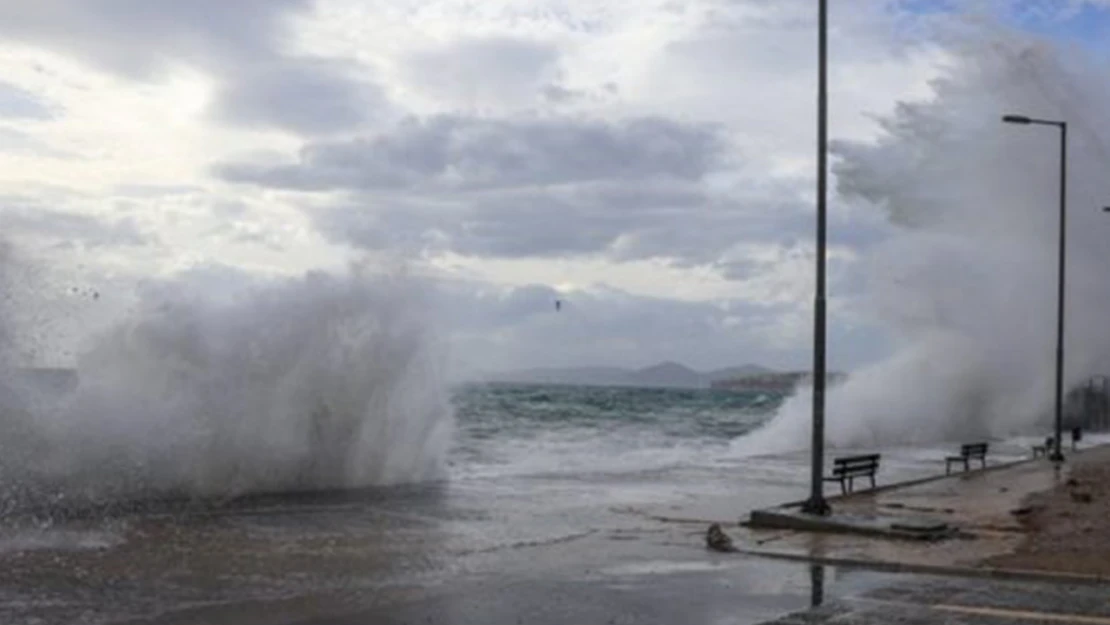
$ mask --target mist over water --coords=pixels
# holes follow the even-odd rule
[[[403,277],[379,276],[354,268],[343,274],[312,273],[302,278],[268,282],[229,292],[176,280],[146,286],[129,316],[98,337],[77,357],[77,385],[67,392],[41,391],[11,374],[0,377],[0,485],[7,500],[71,497],[98,499],[168,494],[222,496],[257,491],[380,485],[441,477],[453,421],[441,369],[442,358],[429,304],[420,285]],[[0,339],[21,329],[0,322]],[[17,362],[4,362],[9,374]]]
[[[1110,370],[1110,334],[1105,316],[1110,306],[1110,218],[1100,208],[1110,204],[1110,116],[1110,93],[1099,61],[1037,41],[1005,37],[958,47],[944,76],[933,84],[933,99],[902,103],[880,120],[884,135],[874,143],[836,143],[833,148],[839,200],[833,209],[882,211],[896,232],[869,255],[870,298],[866,305],[875,310],[897,342],[892,357],[855,373],[827,396],[828,441],[840,446],[912,443],[1045,432],[1053,403],[1058,233],[1059,132],[1053,127],[1002,124],[1001,115],[1011,113],[1069,121],[1067,312],[1065,386],[1071,387]],[[810,390],[802,388],[764,429],[735,443],[742,454],[808,446],[811,411]]]

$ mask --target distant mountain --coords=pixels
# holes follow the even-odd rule
[[[492,373],[480,376],[481,381],[533,384],[546,384],[683,388],[707,388],[714,382],[773,372],[771,369],[752,364],[704,372],[700,372],[675,362],[665,362],[640,369],[630,369],[607,367],[538,368]]]
[[[628,385],[628,376],[630,372],[623,369],[608,367],[582,367],[578,368],[536,368],[485,374],[479,377],[484,381],[535,384],[593,385],[600,386],[619,386]]]
[[[667,362],[634,371],[629,376],[629,381],[636,386],[651,387],[700,388],[707,385],[703,375],[696,371],[677,363],[671,362]]]
[[[715,370],[706,374],[709,378],[711,382],[716,381],[735,379],[764,374],[773,373],[773,369],[753,364],[747,364],[745,365]]]

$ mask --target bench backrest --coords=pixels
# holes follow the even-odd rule
[[[982,456],[986,454],[988,449],[988,443],[974,443],[972,444],[965,444],[961,446],[961,455],[972,457]]]
[[[866,455],[834,458],[834,462],[833,475],[839,475],[871,473],[877,470],[879,464],[880,454],[868,454]]]

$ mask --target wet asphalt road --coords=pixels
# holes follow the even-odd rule
[[[750,559],[734,560],[697,567],[674,562],[649,562],[586,575],[579,579],[524,579],[508,583],[468,584],[438,596],[334,617],[300,622],[296,625],[552,625],[596,623],[610,625],[752,625],[812,607],[815,597],[858,593],[890,582],[891,576]]]

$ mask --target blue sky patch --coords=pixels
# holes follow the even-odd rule
[[[1020,0],[1015,3],[1006,19],[1018,28],[1059,40],[1067,40],[1099,48],[1105,48],[1110,30],[1110,6],[1096,4],[1088,2],[1077,3],[1066,0],[1055,0],[1048,2],[1041,0]]]

